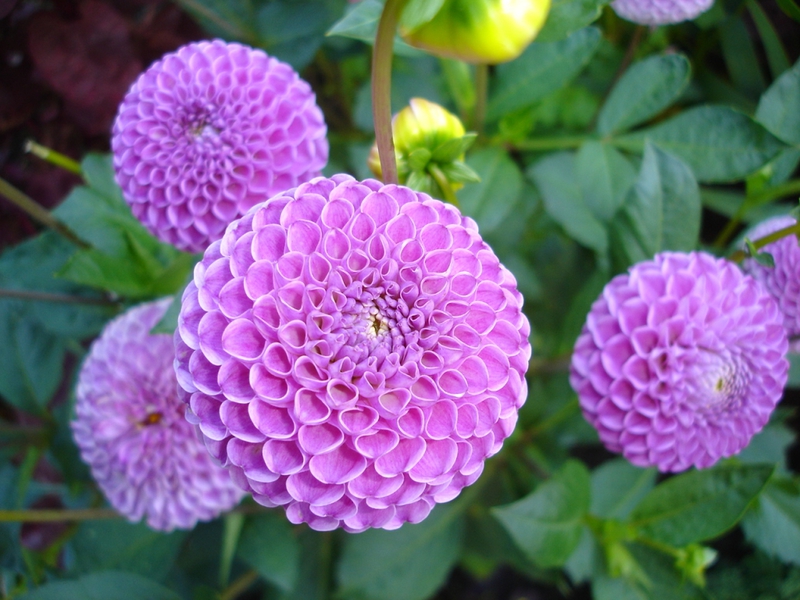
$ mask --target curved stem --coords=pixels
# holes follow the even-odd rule
[[[21,191],[16,188],[6,181],[0,178],[0,195],[5,197],[35,220],[57,232],[65,238],[81,248],[87,249],[92,247],[84,241],[66,225],[57,219],[47,210]]]
[[[752,241],[753,246],[758,250],[772,243],[790,235],[800,235],[800,223],[795,223],[795,224],[778,230],[764,237]],[[736,262],[740,262],[749,256],[742,250],[738,250],[729,256],[729,260]]]
[[[428,171],[434,179],[442,191],[445,200],[449,203],[459,208],[460,208],[459,202],[455,193],[446,177],[439,167],[434,164],[429,164]]]
[[[373,118],[376,136],[376,142],[380,159],[383,182],[389,184],[398,184],[398,178],[397,167],[392,134],[391,91],[391,69],[395,31],[401,10],[406,0],[386,0],[379,23],[374,46],[372,66],[372,88]]]
[[[259,578],[259,574],[254,569],[245,573],[239,577],[220,593],[219,600],[234,600],[249,588]]]
[[[78,175],[82,175],[82,169],[80,164],[67,156],[37,143],[32,140],[27,140],[24,147],[25,151],[30,153],[48,162],[65,170]]]
[[[487,110],[488,100],[488,89],[489,67],[487,64],[476,64],[475,78],[476,100],[473,127],[479,137],[483,137]]]

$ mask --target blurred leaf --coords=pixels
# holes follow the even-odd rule
[[[736,88],[752,97],[758,96],[767,86],[760,68],[759,60],[747,28],[741,16],[732,15],[718,28],[723,56],[732,81]]]
[[[663,543],[678,547],[711,539],[729,530],[741,519],[751,502],[761,493],[774,470],[774,466],[721,464],[711,469],[687,472],[661,483],[646,496],[631,514],[630,521],[641,534]]]
[[[800,22],[800,8],[794,0],[776,0],[781,9],[790,17],[796,21]]]
[[[794,388],[800,388],[800,354],[793,353],[789,353],[788,358],[790,362],[789,379],[788,377],[787,387]]]
[[[789,144],[800,145],[800,113],[797,109],[797,99],[800,95],[800,60],[793,67],[778,78],[767,90],[761,98],[754,118],[774,135]]]
[[[587,315],[592,305],[598,298],[609,279],[608,273],[602,269],[597,269],[589,277],[585,278],[583,285],[573,299],[563,323],[560,346],[557,355],[570,355],[572,350],[586,320]]]
[[[291,526],[283,514],[276,512],[269,512],[248,518],[242,531],[237,550],[238,557],[255,569],[265,579],[285,591],[292,591],[297,583],[300,560],[300,547]]]
[[[114,571],[107,571],[98,573],[88,574],[76,580],[51,582],[19,597],[17,600],[180,600],[180,596],[168,589],[150,580],[136,574]]]
[[[496,71],[495,83],[491,91],[487,111],[487,120],[496,120],[509,112],[532,104],[565,85],[583,69],[597,50],[600,40],[600,30],[591,27],[577,31],[563,41],[547,43],[538,42],[532,43],[517,60],[497,66]]]
[[[608,248],[608,234],[603,224],[589,210],[575,175],[575,156],[570,153],[558,153],[549,155],[532,165],[527,171],[528,175],[536,184],[543,198],[545,207],[548,213],[567,233],[571,237],[580,243],[604,256]]]
[[[464,524],[459,505],[450,504],[437,506],[426,519],[418,524],[406,524],[396,531],[390,531],[371,529],[357,535],[350,535],[345,539],[337,571],[340,594],[344,597],[368,600],[423,600],[435,592],[443,582],[460,554]]]
[[[581,462],[569,459],[561,469],[537,488],[533,493],[514,503],[492,509],[492,513],[504,526],[515,542],[531,561],[544,568],[562,566],[578,545],[583,527],[583,518],[589,510],[590,498],[590,483],[589,472]]]
[[[483,235],[496,229],[510,212],[517,201],[522,190],[523,177],[515,163],[503,149],[492,147],[479,149],[468,156],[468,165],[480,176],[480,182],[468,185],[458,192],[462,212],[476,220]]]
[[[652,145],[647,141],[645,148],[640,174],[623,207],[615,218],[612,227],[612,251],[618,258],[618,270],[623,270],[631,264],[652,258],[657,253],[664,250],[690,251],[696,247],[700,231],[701,207],[699,189],[690,169],[680,160]]]
[[[135,524],[124,521],[106,521],[90,521],[81,523],[70,543],[74,552],[75,560],[70,572],[74,575],[89,573],[93,571],[120,570],[148,577],[162,583],[173,566],[176,557],[187,534],[182,531],[163,533],[151,529],[143,523]]]
[[[757,29],[766,53],[770,69],[773,79],[777,79],[783,72],[789,69],[791,65],[780,38],[768,17],[764,11],[755,0],[748,0],[746,4],[755,25]]]
[[[777,479],[769,483],[755,505],[745,516],[742,525],[746,538],[767,553],[786,562],[800,564],[800,487],[795,480]]]
[[[776,473],[787,472],[786,461],[788,448],[792,445],[795,439],[795,434],[785,423],[786,414],[779,409],[773,413],[770,421],[765,428],[754,436],[748,445],[738,456],[739,461],[749,464],[777,464]],[[790,352],[789,357],[797,356]]]
[[[625,519],[646,494],[655,487],[656,469],[644,469],[633,466],[626,459],[618,458],[603,464],[591,473],[591,514],[606,519]]]
[[[636,171],[628,160],[618,151],[607,144],[597,141],[587,141],[580,148],[575,158],[575,171],[585,202],[594,215],[603,222],[609,222],[625,200],[636,178]]]
[[[412,31],[432,20],[440,10],[445,0],[409,0],[403,9],[400,19],[400,26],[407,31]]]
[[[326,35],[331,36],[340,36],[358,40],[373,45],[375,40],[378,24],[383,8],[383,3],[378,0],[363,0],[351,6],[342,18],[329,29]],[[399,55],[412,56],[420,56],[422,52],[410,46],[396,36],[394,43],[394,52]]]
[[[254,26],[256,21],[253,9],[253,3],[248,0],[176,0],[177,4],[196,19],[201,26],[213,36],[218,36],[230,41],[238,41],[253,45],[257,45],[258,35]]]
[[[151,335],[160,334],[173,334],[177,328],[177,322],[181,307],[181,298],[184,290],[182,290],[173,296],[172,301],[164,315],[155,326],[151,329],[150,333]]]
[[[332,533],[322,533],[303,527],[294,530],[298,535],[299,553],[301,558],[295,587],[291,592],[279,595],[280,600],[331,600],[332,596],[329,589],[332,585],[331,568],[331,558],[333,542]]]
[[[586,525],[582,529],[581,538],[575,550],[564,565],[564,569],[574,584],[578,585],[582,583],[590,580],[602,573],[605,567],[604,562],[603,552],[591,530]]]
[[[675,154],[689,165],[697,179],[702,182],[725,182],[741,180],[765,164],[783,148],[782,143],[749,117],[725,106],[707,105],[689,109],[670,119],[651,128],[623,136],[615,141],[623,148],[641,152],[647,139],[665,150]]]
[[[602,136],[629,129],[650,119],[672,104],[680,95],[689,83],[691,67],[689,62],[682,54],[671,54],[662,56],[654,56],[632,64],[611,91],[599,114],[597,129]]]
[[[551,7],[544,27],[537,37],[537,41],[544,42],[550,42],[559,41],[576,31],[590,24],[599,18],[602,8],[609,0],[552,0]]]

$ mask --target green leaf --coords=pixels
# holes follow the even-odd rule
[[[475,171],[480,179],[479,183],[471,184],[459,191],[458,196],[463,213],[475,219],[483,233],[491,232],[501,224],[503,220],[510,212],[517,201],[522,190],[523,178],[516,164],[503,149],[492,147],[478,150],[470,154],[467,162],[469,167]]]
[[[480,175],[464,163],[460,161],[455,161],[442,166],[441,169],[448,181],[456,183],[479,183],[481,179]]]
[[[616,144],[626,149],[641,151],[648,139],[663,149],[676,155],[688,164],[699,181],[708,183],[737,181],[756,171],[773,157],[785,146],[761,126],[745,115],[726,106],[706,105],[687,110],[667,121],[648,129],[629,134],[615,140]]]
[[[136,574],[114,571],[107,571],[98,573],[88,574],[76,580],[50,582],[30,592],[18,597],[19,600],[181,600],[178,594],[148,579]]]
[[[257,44],[258,36],[254,26],[255,18],[253,7],[253,3],[248,0],[176,0],[177,4],[197,20],[200,25],[213,36],[221,37],[227,40],[244,42],[253,45]]]
[[[75,559],[69,574],[77,575],[106,570],[120,570],[144,576],[159,582],[164,580],[172,568],[177,555],[186,536],[186,532],[163,533],[150,529],[146,524],[132,524],[125,521],[112,521],[92,521],[81,523],[75,535],[70,541]]]
[[[505,506],[493,508],[492,512],[504,526],[515,542],[531,561],[544,568],[562,566],[577,546],[581,536],[584,516],[588,513],[590,502],[590,483],[589,472],[581,462],[570,460],[560,470],[536,489],[533,493],[514,503]]]
[[[340,596],[347,598],[357,598],[365,600],[422,600],[432,595],[441,585],[460,554],[463,535],[463,519],[459,506],[450,504],[437,506],[426,519],[418,524],[406,524],[396,531],[370,530],[345,538],[337,571]]]
[[[417,148],[408,155],[408,167],[413,171],[424,171],[431,159],[431,152],[426,148]]]
[[[788,377],[787,387],[794,388],[800,388],[800,354],[788,353],[788,358],[790,362],[789,379]]]
[[[436,15],[444,4],[445,0],[409,0],[403,9],[400,19],[400,25],[402,29],[411,32],[432,20]]]
[[[746,4],[755,24],[764,47],[771,73],[773,78],[776,79],[785,71],[789,69],[791,65],[780,38],[771,22],[764,11],[755,0],[748,0]]]
[[[787,471],[786,460],[788,448],[794,443],[795,434],[785,423],[786,413],[778,409],[772,416],[770,421],[765,428],[753,437],[747,447],[737,457],[739,461],[749,464],[777,464],[776,473],[780,474]],[[788,357],[800,356],[790,352]]]
[[[625,204],[615,218],[612,227],[612,251],[618,259],[619,270],[624,270],[628,265],[652,258],[658,252],[665,250],[689,251],[696,247],[700,230],[701,204],[699,189],[690,169],[680,160],[647,142],[639,176]]]
[[[690,62],[682,55],[676,54],[661,56],[653,56],[631,65],[612,90],[599,115],[597,129],[602,136],[629,129],[650,119],[672,104],[688,85],[690,78]]]
[[[630,162],[618,151],[607,144],[596,141],[588,141],[581,146],[575,158],[575,173],[582,191],[585,202],[596,218],[604,222],[609,222],[624,202],[636,178],[636,172]]]
[[[448,140],[440,145],[433,151],[432,160],[445,163],[457,160],[464,155],[467,150],[471,147],[478,135],[474,133],[468,133],[459,138],[455,138]]]
[[[797,100],[800,95],[800,60],[793,67],[778,78],[766,91],[761,98],[754,118],[776,137],[792,145],[800,145],[800,112],[797,107]]]
[[[166,312],[156,325],[151,329],[150,333],[151,335],[162,334],[173,334],[177,328],[177,324],[179,313],[180,315],[182,291],[174,295],[170,304]]]
[[[656,469],[644,469],[633,466],[626,460],[620,458],[605,463],[593,471],[591,475],[591,514],[606,519],[625,519],[646,494],[655,487]]]
[[[718,28],[723,57],[732,82],[736,89],[751,97],[760,95],[766,85],[759,63],[759,59],[747,27],[741,16],[737,15],[730,15]]]
[[[608,248],[608,234],[604,225],[589,210],[575,176],[575,159],[572,153],[559,153],[549,155],[529,167],[527,173],[537,186],[543,198],[545,207],[548,213],[573,239],[604,256]]]
[[[377,0],[363,0],[350,7],[343,17],[332,26],[325,35],[330,36],[339,36],[358,40],[373,45],[375,40],[378,24],[383,8],[383,3]],[[396,36],[394,43],[394,52],[399,55],[412,56],[421,56],[422,52],[411,47]]]
[[[487,111],[487,120],[496,120],[510,112],[530,105],[562,87],[575,77],[587,64],[598,48],[601,38],[599,29],[591,27],[577,31],[563,41],[546,43],[538,42],[532,43],[517,60],[500,65],[496,69],[495,83],[490,95]]]
[[[265,579],[281,589],[288,592],[294,589],[297,583],[300,560],[300,547],[293,530],[283,514],[275,512],[269,512],[248,519],[242,531],[237,550],[238,557],[255,569]]]
[[[800,488],[795,480],[782,479],[771,482],[760,496],[754,508],[747,513],[742,521],[742,525],[746,538],[767,553],[786,562],[800,564]]]
[[[599,18],[603,6],[607,4],[608,0],[553,0],[545,25],[537,37],[539,42],[549,42],[560,41],[576,31],[592,23]]]
[[[678,547],[714,538],[729,530],[741,519],[750,504],[761,492],[774,471],[774,466],[722,464],[707,470],[686,472],[661,483],[646,496],[631,514],[630,521],[642,535],[663,543]]]

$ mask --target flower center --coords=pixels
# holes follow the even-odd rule
[[[690,375],[688,383],[690,394],[690,401],[700,410],[706,412],[717,412],[738,406],[745,395],[751,376],[750,371],[742,360],[738,357],[706,350],[700,350],[696,367]]]

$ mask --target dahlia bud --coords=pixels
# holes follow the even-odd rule
[[[662,471],[681,471],[690,467],[705,468],[744,449],[754,434],[763,428],[780,398],[788,377],[787,338],[778,304],[756,279],[742,273],[734,263],[700,252],[684,253],[664,252],[612,279],[594,303],[573,351],[570,381],[578,396],[585,417],[598,431],[601,440],[612,452],[620,452],[633,464],[644,467],[656,466]]]
[[[75,419],[71,424],[74,439],[96,482],[113,507],[132,522],[145,517],[150,528],[167,531],[192,528],[198,520],[209,520],[232,508],[243,495],[230,479],[229,474],[216,463],[200,441],[194,427],[184,418],[185,406],[179,398],[173,363],[175,355],[171,335],[149,333],[166,312],[171,300],[167,299],[137,306],[110,322],[93,344],[80,372],[76,393]]]
[[[394,116],[392,126],[399,181],[418,191],[443,199],[447,197],[448,191],[458,190],[467,182],[477,182],[480,178],[463,161],[465,152],[474,142],[475,134],[466,134],[463,124],[457,117],[439,105],[421,98],[412,98],[408,106]],[[371,170],[380,178],[382,173],[377,144],[372,147],[367,162]]]
[[[761,248],[760,252],[771,255],[774,266],[761,265],[753,258],[746,259],[743,263],[744,270],[760,281],[763,285],[776,300],[783,316],[783,324],[790,338],[800,337],[800,246],[796,235],[788,235]],[[769,219],[759,224],[748,233],[748,239],[755,240],[763,238],[781,229],[796,225],[797,221],[792,216],[783,216]],[[800,344],[792,341],[791,347],[792,351],[800,351]]]
[[[199,252],[221,237],[226,226],[257,203],[320,174],[329,157],[325,123],[311,88],[290,66],[253,48],[217,40],[189,44],[163,57],[137,79],[120,105],[111,140],[116,178],[134,215],[158,238],[185,251]]]
[[[643,25],[661,25],[677,23],[694,19],[711,7],[714,0],[614,0],[610,6],[619,16],[629,21]]]
[[[190,408],[186,416],[198,425],[212,454],[228,468],[234,480],[264,506],[285,506],[289,520],[321,530],[343,527],[352,533],[372,528],[392,529],[424,519],[436,503],[450,501],[480,476],[485,459],[498,451],[515,426],[518,410],[528,395],[524,375],[530,358],[529,325],[514,278],[478,234],[476,223],[451,206],[405,187],[337,175],[313,180],[252,208],[207,250],[185,292],[175,337],[178,379]]]
[[[400,33],[404,40],[411,45],[428,51],[439,56],[457,59],[476,64],[496,64],[516,59],[534,39],[543,26],[551,5],[551,0],[445,0],[442,6],[432,20],[412,29],[405,28],[401,19]]]

